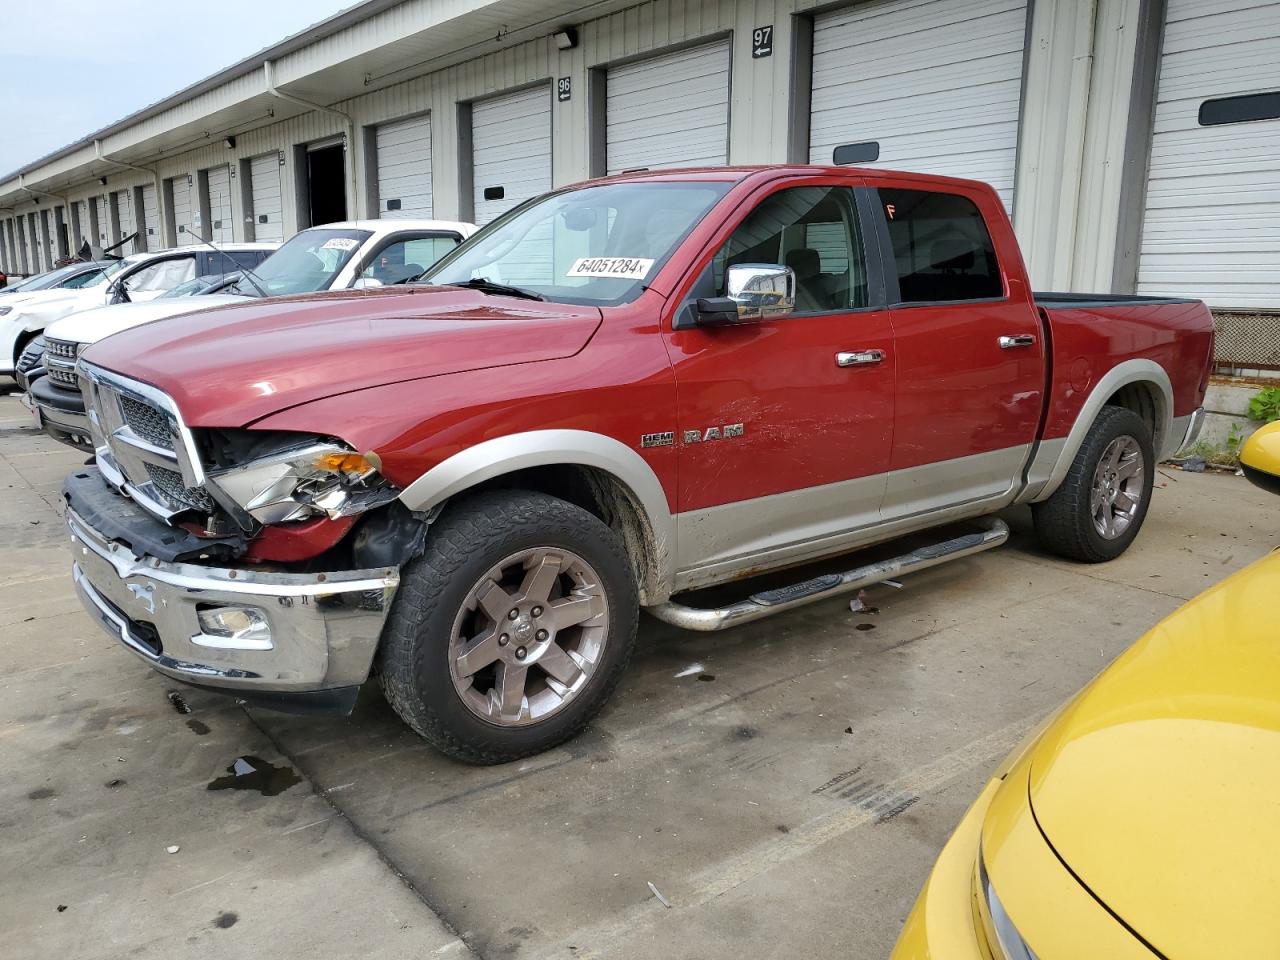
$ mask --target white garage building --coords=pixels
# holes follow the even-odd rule
[[[1280,368],[1280,0],[747,0],[399,0],[368,0],[0,180],[0,265],[17,274],[42,268],[87,241],[96,248],[133,236],[124,250],[231,240],[279,240],[312,223],[343,217],[432,216],[485,223],[541,190],[606,173],[693,164],[806,162],[874,165],[976,177],[994,184],[1010,209],[1037,288],[1203,296],[1221,317],[1220,359],[1239,368]]]

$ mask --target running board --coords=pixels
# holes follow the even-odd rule
[[[645,609],[659,620],[681,628],[699,631],[716,631],[760,619],[803,605],[825,599],[987,550],[1003,544],[1009,538],[1009,528],[1002,520],[990,516],[976,522],[986,529],[922,547],[900,556],[838,573],[828,574],[787,586],[759,592],[740,602],[717,608],[697,608],[669,601]]]

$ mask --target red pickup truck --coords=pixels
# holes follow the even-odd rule
[[[404,721],[442,750],[475,763],[506,761],[551,747],[582,729],[614,689],[634,647],[639,609],[691,629],[719,629],[998,544],[1008,535],[994,511],[1029,502],[1045,549],[1089,563],[1115,558],[1133,541],[1147,512],[1156,460],[1195,436],[1210,366],[1213,320],[1199,301],[1031,293],[1010,222],[994,190],[977,182],[879,171],[796,166],[672,171],[621,176],[565,188],[528,202],[470,239],[413,285],[255,302],[132,329],[89,347],[79,365],[97,460],[66,481],[75,580],[87,608],[121,641],[166,676],[284,709],[347,709],[372,671]],[[978,527],[883,560],[709,608],[688,603],[688,592],[961,521]]]

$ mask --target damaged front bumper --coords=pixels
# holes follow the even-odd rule
[[[235,695],[244,700],[282,709],[350,712],[360,685],[366,680],[399,579],[395,568],[318,573],[289,573],[161,560],[134,552],[129,539],[102,534],[75,510],[75,499],[70,497],[66,515],[73,553],[73,577],[83,605],[104,629],[156,670],[171,679]],[[242,633],[210,627],[227,619],[255,625]]]

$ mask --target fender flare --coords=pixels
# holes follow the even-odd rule
[[[676,526],[663,486],[651,467],[638,453],[612,437],[588,431],[567,429],[551,429],[517,433],[484,441],[459,452],[428,470],[400,493],[400,501],[413,512],[424,512],[485,481],[532,467],[574,465],[594,468],[612,476],[629,491],[642,515],[652,547],[652,558],[657,568],[651,572],[648,594],[669,593],[674,574]]]
[[[1115,366],[1100,378],[1086,399],[1070,431],[1062,444],[1047,480],[1039,492],[1029,498],[1032,503],[1046,499],[1056,491],[1065,478],[1087,434],[1107,400],[1124,386],[1135,383],[1153,384],[1156,389],[1156,421],[1152,441],[1156,456],[1160,458],[1165,443],[1172,430],[1174,403],[1172,384],[1166,370],[1154,361],[1149,359],[1130,359]]]

